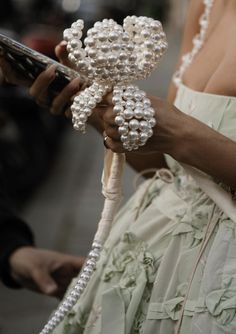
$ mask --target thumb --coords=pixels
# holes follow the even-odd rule
[[[45,270],[41,269],[42,270],[35,270],[33,273],[33,279],[39,291],[47,295],[54,295],[58,288],[57,284],[56,283],[50,275],[50,273]]]
[[[66,47],[67,43],[66,41],[62,41],[61,43],[57,45],[55,49],[55,53],[57,57],[62,64],[70,67],[71,65],[70,61],[68,59],[68,54],[67,49]]]
[[[81,270],[81,269],[84,264],[86,258],[85,257],[81,257],[70,255],[68,255],[65,260],[68,264],[72,265],[72,267],[73,267],[76,272],[77,270],[77,272]]]

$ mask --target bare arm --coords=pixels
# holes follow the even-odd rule
[[[173,157],[179,161],[195,167],[203,171],[221,181],[232,188],[236,190],[236,176],[235,172],[236,168],[236,142],[224,136],[206,125],[191,117],[188,117],[187,123],[185,119],[185,126],[181,133],[181,138],[173,152]]]
[[[203,13],[204,7],[202,0],[192,0],[189,6],[185,25],[182,44],[180,53],[176,68],[180,66],[182,57],[185,53],[189,52],[192,48],[192,41],[194,36],[198,33],[199,29],[199,16]],[[130,153],[126,154],[127,160],[130,165],[137,171],[139,172],[145,169],[154,168],[160,168],[167,167],[167,165],[163,154],[155,152],[156,153],[151,153],[143,155],[140,155],[140,153]],[[167,98],[170,103],[173,103],[175,98],[177,89],[175,85],[171,81],[169,88],[168,94],[168,98]]]

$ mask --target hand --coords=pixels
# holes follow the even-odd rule
[[[72,65],[68,58],[68,54],[66,46],[67,46],[67,42],[63,40],[55,47],[55,53],[61,64],[62,63],[64,65],[69,67],[72,68]]]
[[[65,111],[66,116],[70,116],[69,106],[67,109],[66,107],[70,105],[74,96],[79,92],[80,88],[80,79],[78,78],[73,79],[65,88],[63,88],[61,92],[51,101],[50,92],[50,84],[54,81],[55,75],[56,65],[52,65],[49,67],[38,76],[30,88],[29,92],[32,97],[34,97],[38,105],[45,107],[49,109],[51,113],[56,114],[60,114]]]
[[[27,79],[23,76],[17,71],[13,69],[13,68],[6,59],[2,56],[0,56],[0,69],[2,73],[3,79],[4,80],[9,83],[15,85],[17,85],[27,87],[30,85],[30,80]]]
[[[70,283],[72,278],[78,274],[84,262],[84,258],[67,255],[52,251],[33,248],[34,247],[23,247],[16,250],[10,257],[9,262],[13,279],[24,287],[34,291],[42,293],[49,296],[54,296],[61,299]]]
[[[56,114],[61,114],[63,111],[68,118],[71,114],[69,108],[65,108],[70,105],[74,96],[80,91],[81,87],[81,83],[79,77],[73,80],[51,101],[49,94],[50,90],[49,86],[54,81],[55,75],[56,66],[52,65],[40,74],[36,79],[30,88],[29,92],[31,96],[35,98],[36,101],[40,106],[49,108],[51,113]],[[71,64],[67,58],[68,54],[66,48],[66,42],[62,41],[55,49],[55,53],[62,64],[71,67]]]
[[[155,117],[156,121],[156,124],[153,129],[153,135],[147,142],[145,146],[140,147],[137,152],[144,153],[155,153],[153,152],[167,153],[175,156],[176,151],[179,150],[184,143],[184,138],[186,133],[192,126],[195,120],[180,111],[171,104],[156,97],[149,97],[153,107],[156,111]],[[113,111],[112,98],[112,94],[109,94],[106,98],[107,107],[100,108],[97,112],[100,114],[103,119],[105,133],[108,137],[106,143],[109,148],[115,152],[125,152],[122,144],[120,140],[120,135],[118,131],[118,127],[115,123],[115,115]]]

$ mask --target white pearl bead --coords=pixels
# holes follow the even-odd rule
[[[117,57],[116,56],[112,54],[113,55],[109,55],[107,58],[107,60],[111,63],[115,63],[117,61]]]
[[[138,140],[139,139],[139,135],[137,131],[131,130],[128,135],[129,140],[134,141]]]
[[[78,118],[79,118],[79,121],[84,122],[86,122],[88,117],[87,116],[85,113],[81,113]]]
[[[129,127],[131,130],[135,130],[139,129],[139,127],[140,125],[138,120],[134,119],[132,119],[129,123]]]
[[[113,42],[117,40],[119,37],[119,35],[117,33],[113,32],[111,32],[108,36],[109,40]]]
[[[127,135],[129,131],[128,131],[127,127],[122,126],[121,125],[118,129],[119,134],[122,135]]]
[[[125,109],[123,113],[124,117],[129,120],[130,119],[134,116],[134,113],[132,109]]]
[[[125,107],[128,109],[134,109],[136,105],[134,101],[133,100],[130,100],[126,101]]]
[[[142,142],[146,142],[147,141],[149,137],[148,137],[147,133],[143,132],[141,132],[140,135],[140,141]]]
[[[116,116],[115,119],[115,123],[119,126],[123,125],[125,121],[123,117],[121,116]]]
[[[118,113],[122,113],[124,109],[122,105],[117,104],[117,105],[114,106],[113,111],[117,114]]]
[[[102,52],[107,53],[110,49],[110,48],[107,44],[103,44],[103,46],[102,44],[100,48]]]
[[[107,36],[105,34],[101,33],[99,33],[98,36],[98,40],[101,42],[105,42],[107,40]]]
[[[149,129],[149,125],[148,125],[147,121],[141,121],[140,124],[139,129],[140,127],[140,130],[145,132]]]
[[[121,142],[125,143],[128,139],[128,136],[124,134],[122,134],[120,138]]]
[[[143,117],[143,109],[141,108],[135,108],[134,111],[134,116],[138,119],[144,118]]]
[[[121,52],[119,56],[119,59],[122,60],[122,61],[127,60],[127,54],[123,52]]]

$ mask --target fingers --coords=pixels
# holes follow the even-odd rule
[[[51,65],[51,66],[40,74],[34,82],[32,86],[30,87],[29,92],[31,96],[35,98],[38,104],[45,104],[45,101],[46,103],[48,99],[47,90],[49,86],[52,82],[54,79],[56,74],[55,73],[56,67],[55,65]]]
[[[86,259],[85,257],[82,257],[70,255],[66,255],[65,257],[65,261],[72,266],[75,272],[78,273],[84,264],[84,263]]]
[[[73,80],[60,92],[60,93],[53,101],[50,111],[54,114],[58,114],[61,113],[62,109],[63,111],[67,105],[70,104],[71,101],[73,96],[80,90],[80,80],[81,79],[77,78]],[[67,118],[70,114],[70,112],[68,109],[66,112],[66,113]]]
[[[119,134],[117,126],[110,126],[109,124],[105,123],[104,124],[104,130],[107,136],[111,138],[111,139],[116,141],[120,140],[120,134]]]
[[[109,106],[113,105],[112,100],[113,94],[112,93],[108,93],[105,97],[104,95],[103,101],[102,99],[101,105],[105,104],[106,105],[111,105]]]
[[[40,292],[41,292],[47,295],[52,296],[56,295],[58,289],[58,285],[56,283],[50,275],[50,273],[46,270],[42,268],[37,268],[33,270],[32,274],[32,278]]]
[[[57,57],[62,64],[66,66],[71,67],[71,64],[69,60],[68,59],[68,53],[66,48],[67,44],[67,42],[65,41],[61,41],[63,42],[59,42],[61,43],[57,45],[55,49],[55,53]]]
[[[125,152],[125,151],[121,142],[119,141],[114,140],[107,135],[105,133],[104,138],[104,144],[107,149],[111,149],[112,151],[117,153],[121,153]]]
[[[101,117],[103,121],[103,125],[104,133],[103,132],[104,139],[104,143],[105,147],[117,153],[121,153],[125,151],[122,144],[120,140],[120,135],[118,131],[118,127],[115,122],[115,115],[113,111],[113,107],[103,107],[105,108],[100,108],[98,109],[99,117]],[[111,94],[108,94],[107,99],[107,103],[111,103]]]
[[[15,71],[9,63],[9,62],[5,60],[5,58],[0,56],[0,63],[1,71],[5,80],[9,83],[11,84],[22,85],[26,87],[30,85],[30,80],[29,80],[16,70]]]

